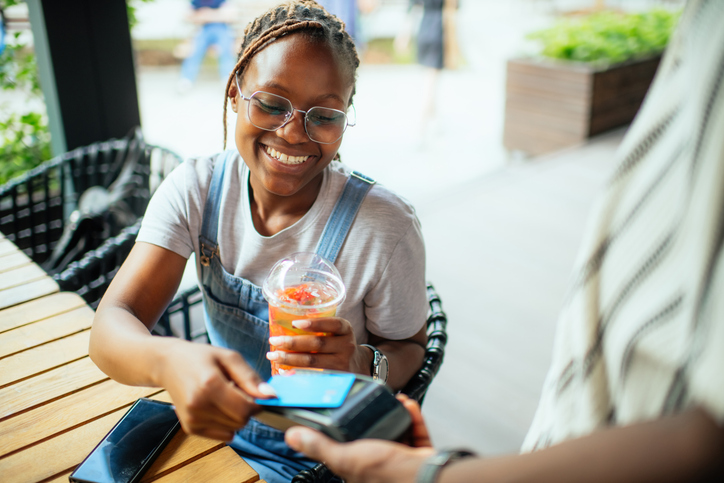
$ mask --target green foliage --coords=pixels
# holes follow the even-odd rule
[[[51,157],[50,138],[46,119],[43,114],[35,112],[30,112],[23,114],[11,113],[3,119],[0,119],[0,130],[3,134],[0,140],[0,160],[0,185],[17,176],[35,167]]]
[[[148,3],[154,0],[127,0],[126,2],[128,19],[129,23],[129,28],[132,29],[137,22],[136,11],[135,3]]]
[[[36,62],[34,54],[26,49],[23,45],[18,42],[20,34],[16,33],[14,37],[15,42],[11,44],[7,44],[0,58],[0,89],[8,91],[21,91],[27,94],[38,96],[41,95],[41,91],[38,79]]]
[[[577,18],[560,19],[553,27],[528,34],[528,38],[538,41],[542,47],[541,55],[549,58],[583,62],[617,63],[633,59],[657,54],[663,51],[678,21],[681,12],[662,9],[654,9],[641,13],[623,13],[611,11],[603,11]]]
[[[11,36],[6,36],[7,43],[0,57],[0,89],[11,93],[14,97],[23,99],[24,112],[13,112],[4,105],[0,105],[0,154],[0,185],[51,158],[50,136],[46,114],[44,110],[35,57],[34,53],[20,42],[20,33]],[[16,0],[5,0],[2,4],[3,8],[20,3]],[[40,112],[35,111],[31,106],[40,106]]]

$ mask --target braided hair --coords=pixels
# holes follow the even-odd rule
[[[245,29],[236,65],[232,71],[226,84],[223,113],[224,135],[224,148],[226,147],[227,133],[226,117],[229,91],[236,75],[242,76],[252,57],[269,43],[285,35],[292,33],[299,32],[312,39],[324,41],[331,47],[348,72],[354,84],[356,77],[356,71],[360,62],[354,42],[345,29],[345,24],[337,17],[328,12],[314,0],[294,0],[272,8],[249,24]],[[351,104],[355,89],[354,85],[349,99]]]

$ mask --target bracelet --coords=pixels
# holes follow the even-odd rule
[[[453,449],[442,451],[431,456],[423,463],[417,475],[416,483],[435,483],[440,473],[445,466],[455,461],[472,456],[477,456],[473,452],[462,449]]]

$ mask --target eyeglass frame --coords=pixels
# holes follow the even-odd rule
[[[252,124],[259,129],[272,132],[282,128],[288,124],[293,120],[295,111],[302,113],[304,115],[303,122],[305,132],[311,141],[320,144],[333,144],[339,141],[343,136],[346,131],[347,127],[352,127],[356,126],[356,118],[354,123],[351,122],[347,113],[338,109],[328,108],[320,106],[315,106],[305,111],[294,107],[291,101],[283,96],[260,90],[253,92],[248,98],[244,96],[241,90],[237,72],[234,76],[238,93],[241,99],[246,101],[250,101],[256,93],[262,93],[269,94],[284,99],[288,102],[292,109],[289,113],[287,118],[282,125],[274,129],[264,128],[257,125],[251,120],[251,115],[249,111],[251,104],[248,104],[247,113],[247,117]],[[345,117],[346,123],[342,132],[338,138],[331,142],[322,142],[312,139],[307,128],[307,113],[315,108],[326,109],[342,113]],[[355,111],[354,105],[349,106]]]

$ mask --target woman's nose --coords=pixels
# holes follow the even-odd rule
[[[301,144],[310,140],[304,126],[305,120],[305,114],[295,110],[292,116],[286,124],[276,130],[276,134],[290,144]]]

